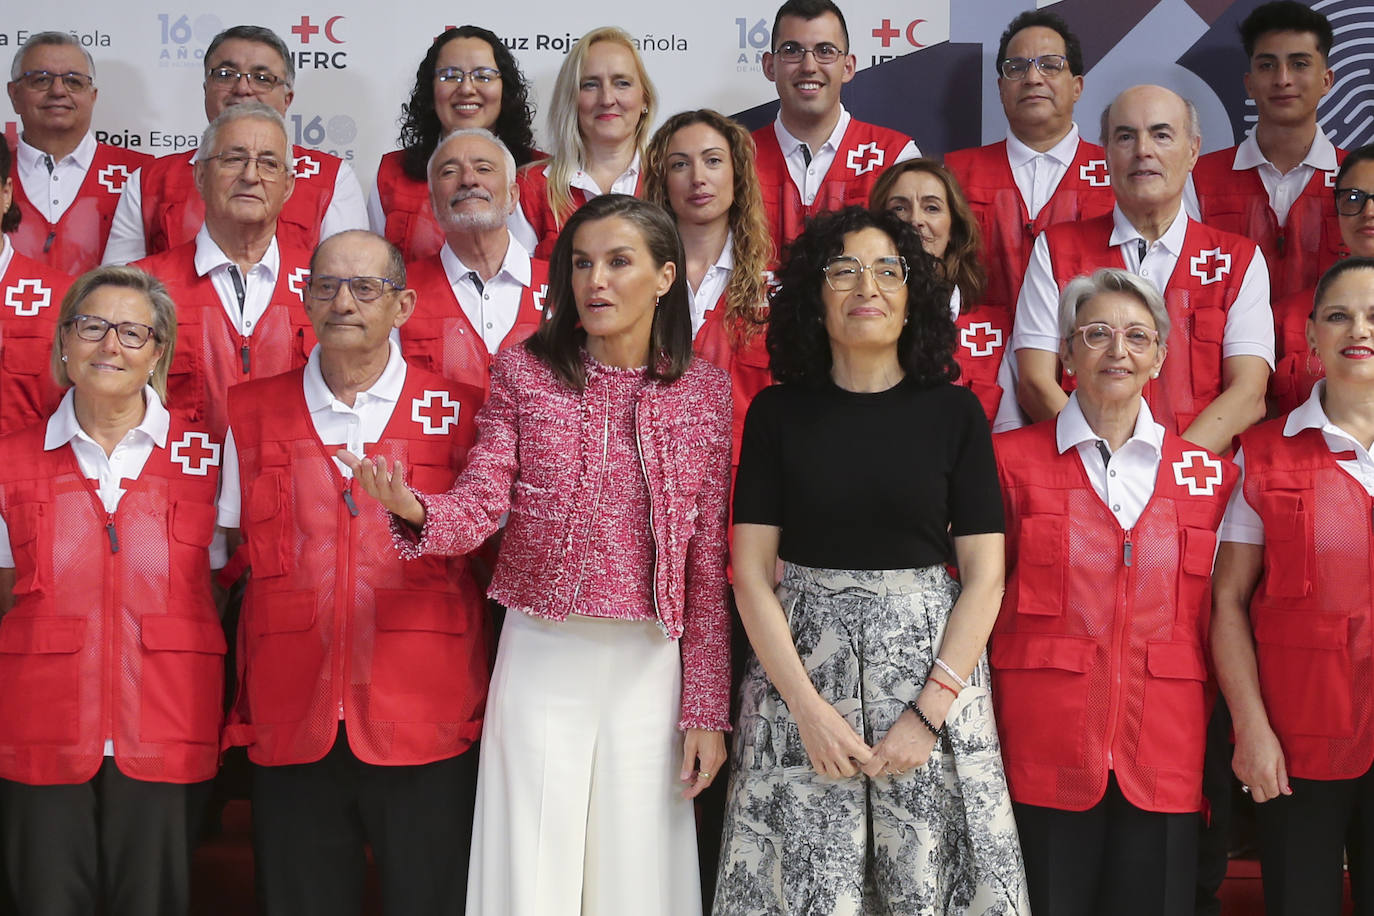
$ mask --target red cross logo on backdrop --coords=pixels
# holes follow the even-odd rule
[[[1180,486],[1186,486],[1190,495],[1212,496],[1223,479],[1221,461],[1202,451],[1184,451],[1180,460],[1172,465],[1176,482]]]
[[[885,160],[885,151],[878,147],[876,142],[860,144],[857,148],[850,151],[847,156],[847,165],[857,176],[881,167]]]
[[[309,276],[309,271],[308,267],[299,267],[292,270],[288,275],[287,281],[289,290],[294,293],[303,301],[305,297],[305,288],[307,279]]]
[[[1086,162],[1080,166],[1079,173],[1080,180],[1094,187],[1104,187],[1109,185],[1109,177],[1105,160],[1097,159]]]
[[[296,158],[294,168],[294,174],[297,179],[307,179],[320,173],[321,168],[319,162],[308,155],[301,155]]]
[[[1231,254],[1223,252],[1219,247],[1209,250],[1203,251],[1199,254],[1190,258],[1190,273],[1199,279],[1204,286],[1219,281],[1231,271]]]
[[[543,312],[545,307],[545,302],[548,290],[548,284],[541,284],[537,290],[532,289],[531,293],[533,305],[536,310]],[[544,317],[551,317],[547,315]]]
[[[186,474],[196,476],[207,476],[210,467],[216,467],[220,464],[221,445],[211,441],[208,434],[204,432],[187,432],[171,447],[171,460],[181,466]]]
[[[460,404],[450,399],[446,391],[424,390],[423,398],[415,398],[412,403],[412,420],[422,424],[424,434],[445,434],[450,426],[458,424]]]
[[[290,31],[300,37],[302,45],[309,44],[310,38],[320,32],[320,27],[313,25],[308,15],[301,18],[299,24],[291,27]]]
[[[37,315],[44,308],[50,306],[52,299],[52,291],[36,279],[22,279],[6,291],[5,304],[12,308],[17,316],[29,317]]]
[[[119,194],[131,175],[128,169],[124,164],[109,164],[97,174],[97,181],[112,194]]]
[[[983,357],[991,355],[1003,345],[1003,331],[999,328],[995,328],[990,322],[973,322],[966,328],[960,330],[960,343],[975,357]]]

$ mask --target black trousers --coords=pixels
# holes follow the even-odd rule
[[[211,782],[185,785],[135,780],[119,772],[112,758],[106,758],[94,779],[78,785],[33,786],[0,779],[0,824],[5,869],[17,912],[29,916],[91,916],[99,911],[109,916],[185,916],[189,903],[191,857]]]
[[[1343,890],[1343,861],[1348,861],[1355,914],[1374,914],[1374,890],[1369,886],[1374,877],[1374,774],[1374,770],[1356,779],[1330,781],[1289,779],[1293,794],[1255,805],[1266,911],[1269,916],[1337,916],[1341,913]]]
[[[1145,811],[1127,802],[1111,774],[1104,799],[1088,810],[1077,812],[1013,803],[1022,848],[1032,913],[1061,916],[1191,916],[1194,907],[1198,814],[1169,814]]]
[[[355,916],[361,912],[367,845],[371,846],[380,876],[384,912],[409,916],[460,916],[464,913],[478,760],[477,746],[454,758],[416,766],[380,766],[361,763],[349,748],[342,722],[336,742],[325,758],[313,764],[253,768],[253,826],[258,898],[267,916]]]

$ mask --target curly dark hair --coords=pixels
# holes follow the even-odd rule
[[[403,105],[399,141],[404,151],[402,167],[407,176],[418,181],[428,181],[427,162],[445,132],[435,109],[433,91],[436,62],[444,46],[458,38],[476,38],[488,43],[501,76],[502,94],[500,113],[490,130],[506,144],[514,157],[518,167],[532,161],[536,154],[532,129],[533,111],[530,99],[530,87],[514,57],[501,39],[488,29],[473,25],[465,25],[445,31],[437,36],[416,71],[416,79],[409,101]]]
[[[820,388],[830,383],[833,350],[825,327],[825,306],[822,298],[823,266],[843,252],[845,235],[871,228],[886,232],[909,267],[907,309],[908,319],[897,341],[898,360],[907,377],[923,388],[959,379],[959,369],[953,357],[956,341],[955,327],[948,308],[952,289],[937,260],[925,252],[915,229],[893,215],[853,206],[817,215],[788,248],[777,278],[779,285],[773,295],[766,340],[774,380]]]

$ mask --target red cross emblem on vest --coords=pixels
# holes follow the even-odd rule
[[[302,155],[295,158],[294,169],[295,177],[299,179],[307,179],[316,175],[321,171],[321,166],[317,160],[308,155]]]
[[[171,460],[181,466],[186,474],[194,476],[207,476],[210,467],[216,467],[220,464],[221,445],[212,441],[206,432],[193,432],[187,431],[171,448]]]
[[[1190,258],[1190,273],[1199,279],[1204,286],[1219,281],[1231,271],[1231,254],[1223,251],[1219,248],[1203,251],[1197,255]]]
[[[1176,484],[1186,487],[1190,495],[1199,496],[1212,496],[1223,479],[1221,461],[1202,451],[1184,451],[1179,461],[1172,464]]]
[[[425,435],[438,435],[446,433],[449,427],[458,424],[460,406],[459,402],[452,400],[446,391],[425,390],[422,397],[414,398],[412,404],[412,420],[421,424]]]
[[[288,275],[287,281],[288,289],[304,301],[306,281],[309,276],[309,271],[308,267],[299,267],[292,270]]]
[[[885,160],[885,151],[875,142],[861,144],[847,154],[847,165],[857,176],[881,167]]]
[[[1087,162],[1079,167],[1079,179],[1093,187],[1104,187],[1109,185],[1109,177],[1105,160],[1095,159]]]
[[[1003,345],[1003,331],[988,322],[973,322],[960,331],[960,343],[975,357],[983,357],[991,355]]]
[[[548,284],[541,284],[537,290],[531,288],[531,294],[533,307],[537,310],[543,313],[548,289]],[[549,314],[544,317],[551,317]]]
[[[1324,172],[1324,183],[1327,188],[1334,188],[1336,183],[1337,170],[1328,170]]]
[[[110,194],[119,194],[130,176],[128,168],[122,164],[110,164],[97,173],[97,180]]]
[[[26,317],[36,316],[44,308],[50,306],[52,299],[52,291],[37,279],[26,278],[20,280],[6,291],[5,304],[14,310],[16,315]]]

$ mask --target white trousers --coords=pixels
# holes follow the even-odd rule
[[[680,773],[683,739],[677,728],[681,687],[680,650],[652,623],[576,617],[554,623],[512,610],[506,616],[489,695],[482,739],[467,909],[470,916],[700,916],[701,906],[693,806],[681,797]]]

